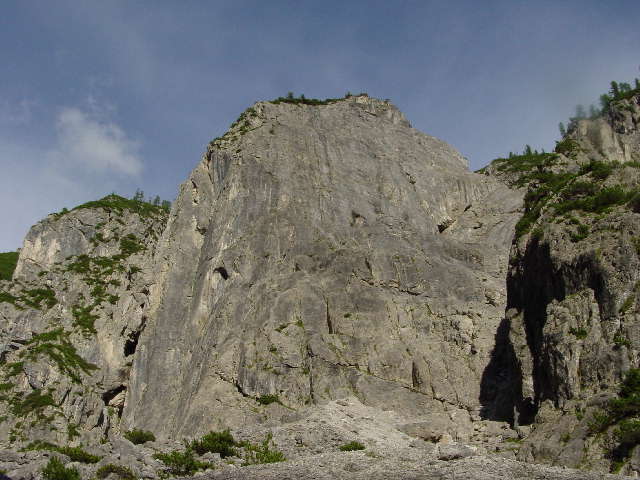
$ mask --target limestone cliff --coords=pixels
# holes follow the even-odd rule
[[[110,195],[98,202],[91,202],[71,211],[51,215],[33,227],[25,239],[12,282],[0,282],[0,308],[2,348],[1,354],[3,379],[0,406],[4,414],[0,429],[0,437],[14,441],[39,439],[65,442],[81,435],[84,440],[97,442],[109,429],[112,417],[116,418],[123,407],[131,363],[138,337],[145,326],[145,310],[151,281],[148,268],[155,244],[163,228],[166,215],[161,209]]]
[[[354,394],[366,404],[413,414],[444,410],[469,422],[480,414],[480,380],[490,358],[494,334],[504,312],[507,253],[522,196],[493,179],[469,172],[461,155],[443,142],[414,130],[394,105],[361,95],[322,106],[258,103],[248,110],[224,138],[214,141],[180,192],[159,246],[149,326],[141,336],[123,416],[126,426],[140,426],[171,437],[250,422],[308,405]],[[276,396],[283,407],[262,407],[256,400],[265,395]]]

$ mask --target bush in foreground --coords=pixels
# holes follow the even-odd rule
[[[134,429],[124,433],[124,437],[128,440],[134,444],[143,444],[149,441],[156,441],[155,435],[151,432],[142,430]]]
[[[195,440],[190,444],[190,448],[200,455],[208,452],[215,453],[219,453],[222,458],[236,455],[236,451],[234,447],[239,446],[228,429],[220,432],[216,432],[212,431],[205,435],[199,440]]]
[[[52,457],[47,464],[42,470],[43,477],[47,480],[80,480],[80,476],[78,471],[74,468],[66,468],[62,462],[56,457]]]
[[[338,448],[342,451],[351,451],[364,450],[365,446],[361,443],[356,441],[352,441],[341,446]]]
[[[107,478],[110,474],[114,474],[118,476],[121,480],[136,480],[135,474],[127,467],[120,465],[111,464],[107,464],[99,468],[96,472],[96,477],[99,479],[103,479]]]
[[[167,472],[172,475],[191,475],[198,471],[210,467],[210,464],[205,462],[201,462],[195,459],[192,450],[189,448],[183,452],[177,450],[167,453],[158,453],[153,456],[165,464]]]

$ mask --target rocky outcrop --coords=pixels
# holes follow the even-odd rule
[[[79,437],[84,441],[97,442],[116,423],[124,405],[131,363],[139,336],[146,324],[145,312],[151,280],[149,267],[156,242],[164,226],[166,215],[161,209],[115,196],[81,206],[72,211],[51,215],[31,229],[25,240],[12,281],[0,283],[0,308],[2,349],[1,358],[2,388],[0,406],[4,414],[0,429],[0,437],[11,442],[26,442],[34,439],[63,442]]]
[[[443,142],[414,130],[394,105],[362,95],[320,106],[262,102],[248,109],[225,137],[215,140],[181,190],[159,246],[148,327],[141,336],[123,416],[124,425],[145,427],[163,436],[193,435],[210,429],[261,421],[272,414],[257,401],[264,395],[275,396],[286,409],[321,403],[354,394],[365,404],[410,415],[426,411],[451,412],[470,421],[480,415],[480,379],[490,359],[496,329],[504,312],[507,253],[522,196],[494,179],[469,172],[461,155]]]
[[[512,249],[508,279],[508,301],[504,332],[496,361],[510,385],[501,392],[501,401],[516,412],[512,421],[523,424],[533,423],[533,431],[520,449],[519,459],[609,471],[611,460],[619,466],[630,457],[619,458],[611,448],[616,442],[614,433],[595,435],[594,419],[605,410],[609,399],[616,396],[625,372],[638,367],[640,332],[636,303],[638,292],[640,217],[637,202],[640,183],[640,132],[640,98],[636,97],[615,103],[605,117],[576,121],[556,150],[557,154],[539,154],[528,159],[521,157],[494,164],[491,171],[500,174],[501,167],[511,184],[529,184],[525,215],[519,224],[520,234]],[[508,173],[514,162],[520,162],[516,175]],[[632,462],[625,467],[627,471],[638,470],[638,465]]]

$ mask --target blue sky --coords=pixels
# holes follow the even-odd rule
[[[172,200],[209,140],[223,133],[231,122],[254,101],[274,98],[292,91],[319,98],[341,96],[348,90],[390,99],[404,112],[415,128],[447,141],[468,157],[473,170],[498,156],[522,149],[525,144],[550,150],[558,136],[558,122],[571,115],[576,104],[594,103],[612,80],[629,81],[640,74],[640,1],[489,1],[303,1],[227,1],[5,0],[0,5],[0,199],[4,207],[0,213],[0,252],[18,248],[28,228],[46,214],[115,192],[129,196],[137,189]]]

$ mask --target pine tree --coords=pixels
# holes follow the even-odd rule
[[[560,122],[559,125],[559,130],[562,137],[564,137],[566,134],[566,128],[563,122]]]
[[[611,87],[610,91],[614,100],[618,99],[620,92],[618,84],[616,81],[612,81],[610,85],[611,85]]]
[[[156,195],[153,200],[152,204],[155,206],[160,206],[160,201],[161,203],[160,197],[157,195]]]
[[[629,83],[623,82],[619,84],[619,88],[621,95],[625,94],[631,91],[631,87]]]
[[[602,109],[603,112],[608,110],[609,108],[610,103],[612,99],[608,94],[602,94],[600,97],[600,102]]]
[[[135,201],[142,202],[144,201],[144,193],[141,189],[137,189],[135,195],[131,198]]]

